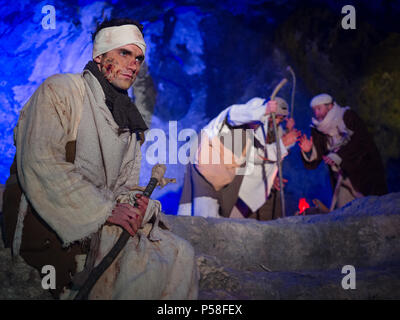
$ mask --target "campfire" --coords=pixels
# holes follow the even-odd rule
[[[299,211],[296,212],[295,215],[305,215],[306,213],[306,209],[310,208],[310,206],[307,202],[305,198],[301,198],[299,201],[298,206]]]
[[[313,199],[312,201],[315,207],[311,207],[308,203],[305,198],[300,198],[298,204],[298,211],[295,212],[295,216],[303,215],[304,217],[305,215],[322,214],[328,213],[330,212],[328,208],[319,200],[317,199]]]

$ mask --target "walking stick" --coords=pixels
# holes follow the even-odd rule
[[[296,90],[296,77],[294,72],[290,65],[289,67],[288,65],[287,70],[288,71],[289,71],[292,77],[293,81],[292,92],[291,97],[290,118],[293,118],[294,108],[295,88]]]
[[[87,300],[90,292],[93,287],[99,278],[112,263],[125,246],[131,236],[126,230],[123,230],[119,238],[115,244],[109,252],[98,265],[94,268],[74,299],[75,300]],[[158,164],[153,167],[152,171],[152,175],[148,184],[146,188],[143,193],[143,195],[149,198],[156,186],[159,184],[163,186],[169,182],[174,182],[175,179],[167,179],[163,177],[167,167],[163,164]],[[137,205],[135,202],[135,208]]]
[[[280,143],[277,129],[276,120],[276,115],[273,111],[271,114],[273,122],[273,128],[275,139],[277,151],[277,156],[278,170],[280,183],[280,187],[281,205],[282,217],[286,217],[285,210],[285,201],[283,187],[282,167],[281,158],[281,154]],[[270,98],[272,101],[276,98],[275,97],[281,88],[287,83],[287,79],[285,78],[280,81],[280,82],[275,88]]]
[[[347,187],[350,192],[353,196],[355,198],[360,198],[364,196],[363,194],[355,190],[351,183],[352,182],[346,181],[343,171],[337,166],[336,166],[338,173],[338,177],[331,202],[331,205],[328,212],[332,212],[334,209],[338,200],[339,194],[339,193],[341,186]]]
[[[339,172],[337,182],[334,191],[331,203],[329,210],[329,212],[331,212],[333,211],[336,204],[338,198],[339,190],[341,186],[343,178],[343,176],[341,172]]]

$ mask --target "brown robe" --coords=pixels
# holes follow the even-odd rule
[[[87,254],[89,245],[87,241],[73,244],[66,248],[62,247],[62,242],[57,235],[28,203],[28,209],[25,217],[21,245],[20,250],[20,254],[27,263],[37,269],[42,276],[41,270],[44,265],[53,265],[57,271],[56,278],[56,290],[49,289],[55,298],[58,298],[63,288],[71,282],[73,276],[76,272],[75,255]],[[15,158],[10,170],[10,176],[7,181],[3,196],[3,219],[5,235],[5,247],[12,247],[18,215],[19,206],[22,192],[20,185],[17,178],[17,168]],[[66,160],[73,164],[75,157],[75,142],[69,142],[66,147]]]
[[[354,132],[349,142],[345,145],[341,147],[337,154],[341,157],[342,161],[340,167],[345,177],[349,178],[354,188],[365,196],[372,195],[382,195],[388,192],[386,183],[384,167],[378,150],[372,136],[370,135],[364,122],[353,110],[347,110],[343,116],[343,120],[347,128]],[[327,136],[316,129],[312,128],[311,134],[317,153],[317,159],[311,162],[307,162],[302,154],[304,166],[308,169],[313,169],[317,168],[321,161],[323,156],[329,153],[327,146]],[[336,175],[330,167],[329,169],[333,188],[336,184],[337,179]]]

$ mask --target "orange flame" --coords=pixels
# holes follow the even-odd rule
[[[310,207],[305,198],[301,198],[299,201],[298,207],[299,211],[299,214],[303,214],[303,215],[305,214],[305,210]]]

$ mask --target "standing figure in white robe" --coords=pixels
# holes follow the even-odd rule
[[[256,97],[244,104],[232,105],[224,110],[203,129],[199,146],[193,163],[187,165],[184,184],[178,214],[208,217],[253,218],[260,220],[270,220],[280,217],[278,193],[279,187],[276,144],[273,131],[271,111],[276,111],[276,120],[282,159],[288,154],[287,148],[295,143],[300,134],[294,127],[294,119],[288,119],[285,133],[279,125],[288,116],[288,106],[285,100],[278,97],[273,101],[267,101]]]

